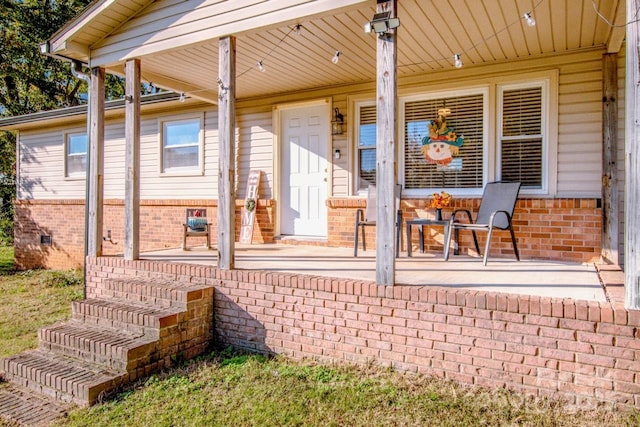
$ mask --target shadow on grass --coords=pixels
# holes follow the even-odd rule
[[[14,273],[15,271],[14,258],[13,247],[0,246],[0,275],[9,275]]]

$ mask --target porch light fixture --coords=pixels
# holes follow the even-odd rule
[[[377,13],[373,16],[372,20],[364,25],[364,30],[366,33],[375,32],[378,36],[382,37],[386,35],[388,31],[396,28],[400,26],[399,18],[391,18],[391,14],[390,10],[385,12]]]
[[[461,68],[463,65],[463,63],[461,59],[461,54],[454,54],[454,64],[456,68]]]
[[[338,135],[343,134],[343,127],[344,119],[343,114],[340,113],[338,108],[334,108],[334,118],[331,123],[332,135]]]
[[[340,58],[341,52],[337,50],[336,49],[334,56],[333,55],[332,61],[334,64],[338,64]]]
[[[531,12],[528,12],[524,14],[522,18],[526,20],[528,26],[532,27],[535,26],[536,22],[534,18],[532,17]]]

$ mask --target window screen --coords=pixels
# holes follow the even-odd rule
[[[501,179],[507,181],[519,181],[526,188],[538,189],[542,188],[542,167],[543,146],[542,123],[542,89],[540,86],[502,91],[502,123],[500,147],[501,167]]]
[[[483,163],[484,97],[482,93],[462,96],[406,102],[404,107],[405,123],[404,159],[405,163],[405,188],[410,189],[457,188],[483,188]],[[450,114],[446,117],[448,126],[453,127],[457,135],[464,137],[464,142],[451,164],[447,166],[427,163],[421,151],[423,138],[428,135],[428,124],[437,117],[438,110],[445,107],[450,110]]]
[[[87,150],[87,134],[67,134],[66,149],[66,177],[84,177],[86,172]]]
[[[200,119],[190,119],[172,122],[163,122],[163,129],[162,172],[198,170],[200,166],[200,139],[201,123]]]

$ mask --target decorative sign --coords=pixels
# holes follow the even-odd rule
[[[458,155],[459,149],[463,144],[464,140],[464,136],[458,136],[453,127],[448,126],[446,118],[452,112],[447,108],[438,109],[438,118],[429,122],[428,129],[430,135],[423,137],[421,151],[425,158],[425,160],[428,164],[449,165],[452,161],[454,156]]]
[[[249,174],[247,184],[246,197],[244,206],[242,209],[242,213],[240,235],[240,243],[252,244],[253,231],[255,219],[255,213],[257,206],[259,185],[261,173],[260,171],[252,170]]]

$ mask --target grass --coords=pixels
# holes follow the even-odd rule
[[[221,352],[170,371],[149,378],[117,396],[115,400],[74,412],[60,426],[209,426],[510,426],[545,426],[640,425],[638,412],[605,410],[581,411],[569,410],[560,401],[536,400],[503,390],[490,391],[479,388],[465,388],[450,382],[415,374],[404,374],[373,366],[361,367],[294,362],[283,358],[268,358],[257,355],[235,355],[230,352]]]
[[[41,327],[69,318],[71,311],[71,301],[82,298],[82,273],[76,270],[64,271],[57,271],[35,270],[15,273],[13,265],[13,248],[0,246],[0,357],[11,355],[37,346],[37,330]]]
[[[280,357],[275,358],[238,353],[229,349],[213,353],[170,370],[152,376],[132,385],[100,404],[71,412],[68,418],[58,421],[58,426],[308,426],[589,426],[597,425],[640,426],[640,412],[633,410],[613,410],[607,407],[590,410],[571,408],[556,400],[535,399],[504,390],[488,390],[476,387],[465,387],[439,379],[415,374],[405,374],[374,366],[360,367],[297,362]],[[76,272],[33,271],[22,273],[13,273],[12,252],[6,248],[0,248],[0,355],[5,356],[36,346],[36,332],[39,327],[70,316],[70,301],[81,297],[81,275]]]

